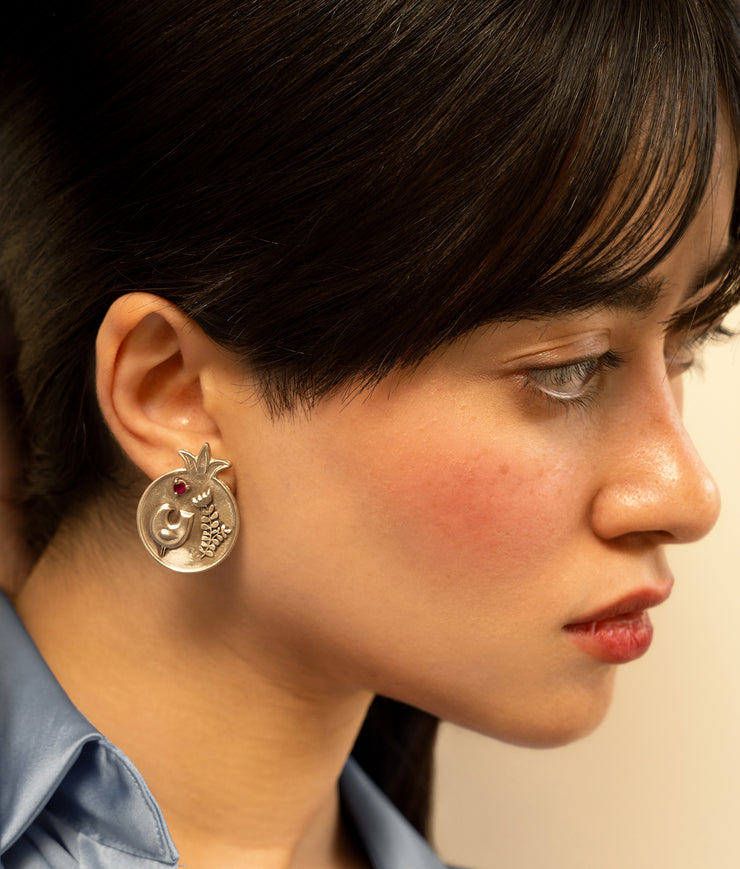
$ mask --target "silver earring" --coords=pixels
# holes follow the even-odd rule
[[[206,442],[196,457],[184,450],[178,451],[186,467],[165,474],[152,482],[141,496],[137,511],[137,524],[139,535],[148,552],[160,563],[172,570],[180,572],[197,572],[206,570],[221,562],[230,552],[238,533],[239,521],[237,505],[229,488],[215,476],[231,464],[227,461],[211,459],[210,448]]]

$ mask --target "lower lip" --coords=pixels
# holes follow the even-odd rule
[[[640,611],[599,621],[572,625],[567,625],[565,629],[579,648],[600,661],[616,664],[630,662],[642,656],[649,648],[653,634],[653,627],[647,612]]]

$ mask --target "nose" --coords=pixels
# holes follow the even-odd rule
[[[612,540],[630,535],[647,535],[661,542],[691,542],[699,539],[709,532],[718,518],[720,506],[719,492],[715,482],[700,457],[686,429],[670,389],[664,385],[659,395],[644,396],[637,414],[624,424],[612,430],[608,449],[611,459],[603,469],[602,482],[592,503],[591,520],[594,531],[604,539]]]

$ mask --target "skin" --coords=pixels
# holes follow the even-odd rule
[[[484,327],[434,354],[413,372],[397,372],[369,393],[325,398],[313,411],[273,419],[259,400],[249,372],[167,302],[146,294],[129,295],[112,305],[98,339],[98,394],[105,419],[127,456],[151,479],[176,468],[178,448],[196,453],[207,440],[215,457],[230,459],[234,468],[220,476],[236,490],[243,530],[229,559],[206,575],[175,575],[150,560],[136,539],[132,518],[111,493],[102,509],[117,515],[118,534],[87,516],[65,524],[14,603],[71,699],[139,766],[164,812],[183,859],[190,866],[345,867],[365,865],[339,823],[335,783],[374,692],[388,694],[495,737],[528,745],[554,745],[585,734],[600,721],[609,703],[616,668],[582,651],[563,627],[635,591],[667,592],[672,581],[663,546],[697,540],[713,526],[720,506],[717,491],[681,422],[680,375],[689,363],[688,336],[671,334],[665,323],[696,300],[685,298],[727,244],[736,169],[731,137],[723,130],[707,200],[683,239],[650,276],[663,290],[650,310],[600,308],[561,317]],[[607,351],[620,354],[620,367],[585,374],[574,362],[590,367]]]

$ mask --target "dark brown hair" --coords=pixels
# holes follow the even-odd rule
[[[695,214],[707,187],[721,106],[740,129],[740,64],[738,12],[732,0],[161,0],[151,4],[128,0],[16,1],[7,4],[0,42],[0,287],[19,348],[11,374],[19,399],[18,420],[26,443],[24,503],[30,545],[43,550],[71,502],[86,503],[119,468],[119,457],[97,410],[92,377],[95,333],[112,299],[141,288],[175,302],[221,344],[238,351],[260,376],[264,398],[276,414],[313,403],[337,388],[371,385],[398,365],[413,365],[435,348],[490,320],[567,311],[600,304],[625,291],[671,249]],[[377,701],[356,748],[357,755],[420,829],[426,828],[434,719],[391,701]],[[711,322],[737,300],[736,266],[708,301],[690,315],[698,322]]]

